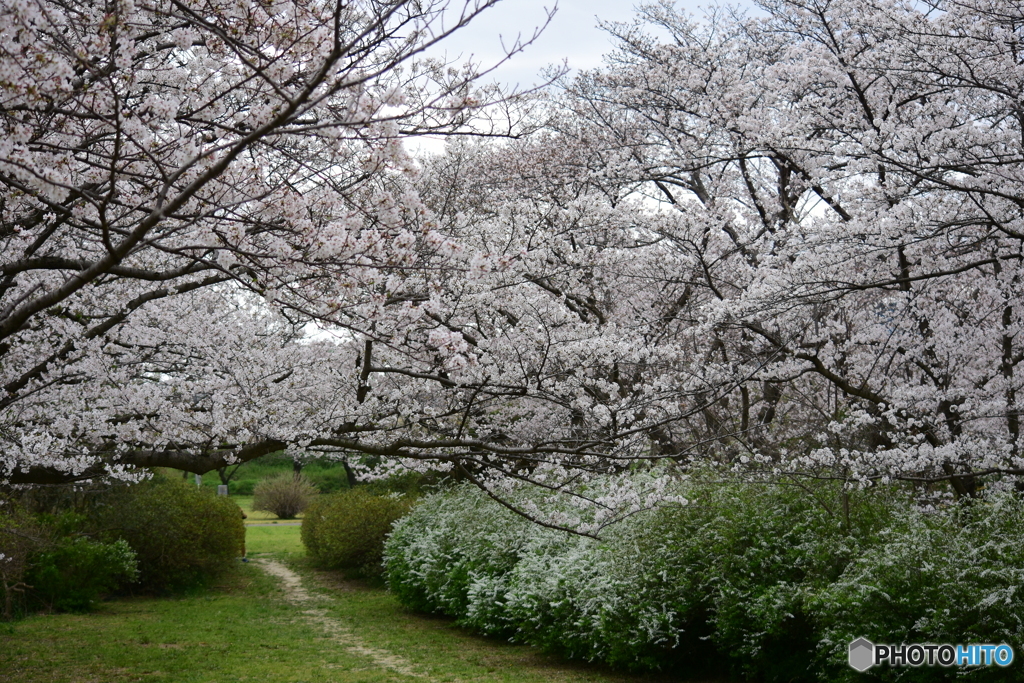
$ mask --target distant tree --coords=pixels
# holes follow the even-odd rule
[[[269,511],[282,519],[293,519],[304,511],[314,500],[318,493],[315,487],[305,476],[299,473],[283,473],[274,477],[262,480],[256,486],[253,493],[253,510]]]

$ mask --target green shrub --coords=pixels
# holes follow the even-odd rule
[[[53,611],[84,611],[90,608],[100,596],[135,580],[138,574],[135,554],[125,541],[102,542],[88,536],[94,529],[86,515],[70,510],[62,510],[34,515],[12,501],[4,501],[0,506],[0,586],[3,590],[3,617],[10,620],[15,614],[41,609]],[[50,504],[47,509],[58,509]],[[39,502],[38,497],[29,502]]]
[[[394,496],[377,497],[360,488],[356,488],[321,497],[309,507],[302,524],[301,538],[310,555],[317,564],[326,568],[353,569],[370,576],[379,576],[381,572],[381,561],[385,539],[395,521],[407,513],[412,505],[409,498]]]
[[[440,485],[444,478],[443,473],[433,472],[424,473],[412,471],[406,471],[366,483],[365,488],[374,495],[383,496],[395,493],[415,497],[423,496],[428,490],[434,490]]]
[[[835,580],[871,540],[888,513],[889,502],[880,497],[854,496],[854,508],[848,522],[838,513],[842,492],[838,487],[821,486],[812,494],[792,486],[720,482],[691,484],[686,492],[692,504],[680,509],[663,511],[640,537],[639,557],[642,591],[652,591],[647,600],[668,602],[674,614],[673,626],[680,635],[679,652],[702,648],[692,637],[698,634],[717,650],[738,674],[770,681],[806,680],[812,674],[809,665],[816,653],[817,634],[805,602],[815,590]],[[669,593],[649,580],[660,575],[672,576],[679,588]]]
[[[24,581],[31,586],[30,597],[50,610],[65,611],[84,611],[90,609],[100,595],[113,591],[122,585],[137,580],[138,570],[136,554],[123,539],[109,543],[103,543],[83,537],[61,539],[55,546],[32,557],[32,565]]]
[[[983,499],[960,504],[938,512],[903,511],[872,547],[851,563],[837,580],[819,590],[808,603],[820,630],[820,656],[824,663],[844,658],[848,642],[862,636],[877,643],[1010,643],[1018,650],[1024,634],[1024,548],[1024,503],[1018,494],[998,493]],[[918,669],[882,669],[872,672],[876,681],[942,681],[954,679],[947,670],[925,667]],[[960,670],[957,680],[1002,682],[1008,673],[999,666]],[[833,681],[855,681],[852,671],[838,666]]]
[[[150,592],[165,593],[202,585],[233,566],[243,547],[245,531],[239,507],[226,497],[219,497],[207,490],[177,479],[152,481],[125,487],[107,497],[96,509],[96,521],[111,539],[123,538],[138,555],[139,587]]]
[[[304,475],[291,473],[283,473],[277,476],[259,482],[254,489],[253,510],[259,510],[271,512],[281,519],[293,519],[299,514],[306,510],[317,494],[317,490]]]
[[[934,510],[917,509],[911,496],[894,489],[845,492],[839,485],[823,484],[809,491],[797,486],[720,481],[686,483],[680,490],[691,504],[638,514],[607,530],[602,541],[572,536],[525,522],[469,486],[429,496],[395,526],[384,552],[389,586],[405,606],[454,615],[460,624],[577,657],[634,668],[685,668],[690,674],[720,677],[731,672],[716,669],[716,661],[745,679],[764,681],[890,681],[1005,680],[1006,672],[996,667],[956,670],[931,667],[874,670],[860,675],[846,665],[847,644],[860,635],[876,642],[1004,642],[1019,647],[1024,633],[1024,501],[1016,494],[997,494],[970,504]],[[526,507],[551,498],[546,492],[513,492],[513,502]]]
[[[348,489],[348,482],[345,470],[340,466],[330,469],[320,469],[308,468],[311,470],[307,475],[309,480],[321,494],[328,494]]]
[[[253,495],[254,490],[259,481],[255,479],[242,479],[244,480],[230,481],[228,485],[230,494],[238,496],[249,496]]]

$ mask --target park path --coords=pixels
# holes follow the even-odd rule
[[[350,652],[370,659],[379,667],[403,675],[416,678],[426,678],[423,674],[417,673],[410,662],[399,656],[385,650],[368,646],[339,621],[329,616],[326,610],[315,607],[311,603],[330,600],[327,596],[310,591],[304,584],[301,577],[283,564],[272,559],[262,558],[253,561],[269,574],[279,579],[283,585],[286,600],[299,608],[303,620],[310,624],[319,628],[335,642]]]

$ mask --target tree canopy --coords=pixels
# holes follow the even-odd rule
[[[0,91],[0,382],[0,478],[15,485],[134,475],[140,468],[164,464],[200,473],[286,447],[457,469],[474,481],[500,475],[557,487],[586,472],[624,472],[635,462],[714,463],[862,483],[898,478],[950,484],[960,496],[1024,473],[1020,450],[1020,307],[1024,228],[1024,64],[1021,8],[1001,0],[911,4],[881,0],[762,0],[757,18],[719,8],[697,21],[665,3],[642,8],[635,23],[607,25],[616,43],[604,68],[564,78],[542,98],[509,97],[480,86],[475,68],[454,69],[418,55],[491,3],[466,6],[454,23],[441,5],[416,2],[90,3],[2,0]],[[443,154],[415,161],[404,152],[402,138],[427,131],[463,133]]]

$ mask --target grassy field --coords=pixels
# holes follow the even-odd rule
[[[305,557],[305,549],[300,540],[300,527],[291,525],[274,526],[246,527],[246,548],[248,556],[255,557],[266,554],[272,554],[287,559]]]
[[[246,514],[245,524],[268,523],[278,522],[279,518],[275,514],[265,511],[254,511],[252,508],[253,496],[230,496],[231,500],[238,504]],[[301,513],[296,519],[301,520],[303,515]],[[286,520],[292,522],[297,520]]]
[[[449,620],[409,613],[388,592],[310,568],[305,559],[297,525],[247,528],[248,564],[240,563],[230,576],[206,591],[174,599],[125,598],[104,602],[96,612],[82,615],[37,615],[0,628],[0,671],[3,679],[23,683],[117,683],[143,680],[156,683],[258,682],[263,683],[371,683],[387,681],[471,681],[483,683],[531,683],[558,682],[601,683],[670,680],[620,675],[600,668],[566,663],[529,648],[469,635]],[[261,559],[272,559],[296,572],[313,596],[298,605],[281,581],[267,574]],[[398,671],[381,663],[392,660],[403,662]]]
[[[6,680],[28,683],[56,682],[107,683],[144,680],[158,682],[252,681],[289,683],[331,681],[393,681],[384,671],[379,676],[366,669],[367,662],[344,651],[324,647],[319,632],[292,618],[293,607],[275,598],[278,583],[252,564],[240,566],[230,579],[203,594],[179,599],[124,599],[105,603],[97,612],[84,615],[36,616],[14,624],[6,635],[0,635],[0,668]]]

